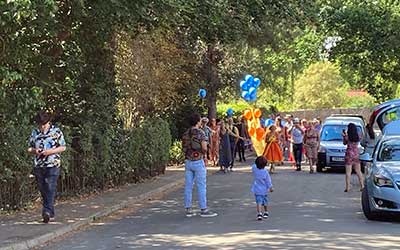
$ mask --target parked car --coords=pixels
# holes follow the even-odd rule
[[[329,117],[325,118],[325,121],[330,120],[335,120],[339,119],[344,120],[356,120],[356,122],[358,122],[362,123],[363,127],[365,127],[366,123],[363,116],[358,114],[331,114]]]
[[[328,117],[323,123],[320,135],[320,146],[318,154],[317,172],[322,172],[324,168],[345,169],[345,156],[346,146],[343,144],[342,137],[343,130],[347,130],[348,123],[354,123],[356,126],[361,138],[365,138],[366,131],[365,130],[363,119],[358,117]],[[363,147],[360,144],[359,147],[360,152],[364,151]],[[364,167],[364,162],[362,165],[362,170]]]
[[[378,105],[374,107],[368,123],[366,126],[367,133],[367,137],[363,146],[365,147],[365,151],[371,155],[372,155],[374,149],[376,144],[380,137],[385,126],[391,122],[395,121],[400,119],[400,99],[393,99]]]
[[[400,215],[400,135],[399,131],[400,125],[400,120],[388,124],[383,135],[378,141],[372,155],[366,153],[359,158],[363,161],[370,162],[365,175],[365,187],[362,193],[361,201],[364,214],[369,220],[373,220],[378,219],[380,214],[390,212]]]

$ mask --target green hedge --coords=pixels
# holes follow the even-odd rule
[[[62,154],[62,175],[59,181],[59,191],[58,196],[68,196],[94,192],[115,186],[138,182],[144,179],[164,172],[169,159],[169,152],[171,145],[171,134],[167,122],[160,119],[148,119],[132,130],[116,129],[101,132],[89,124],[80,128],[61,127],[64,132],[68,150]],[[39,197],[34,178],[29,177],[32,169],[31,158],[26,152],[27,140],[33,126],[11,126],[1,128],[2,143],[0,147],[1,160],[0,167],[0,210],[11,210],[24,207],[35,199]]]
[[[182,148],[182,141],[180,140],[176,140],[172,145],[169,152],[170,158],[170,163],[175,164],[180,164],[184,163],[185,157]]]

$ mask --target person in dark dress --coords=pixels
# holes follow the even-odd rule
[[[219,154],[219,164],[221,171],[228,172],[233,157],[232,157],[230,140],[228,132],[225,125],[223,121],[221,121],[219,125],[220,129],[220,133]]]
[[[233,171],[233,168],[235,159],[235,155],[236,147],[237,143],[240,138],[239,133],[237,128],[234,124],[232,116],[228,118],[228,123],[226,127],[227,131],[229,135],[230,145],[232,159],[230,163],[230,170]]]
[[[236,152],[240,153],[239,154],[239,162],[246,161],[245,154],[245,142],[244,138],[247,138],[247,131],[245,122],[244,117],[241,117],[241,118],[240,122],[236,124],[236,126],[238,130],[239,136],[242,137],[238,139],[235,154],[235,159],[236,157]]]

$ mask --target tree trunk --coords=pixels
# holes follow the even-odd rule
[[[209,94],[207,98],[207,102],[208,114],[209,119],[212,119],[217,117],[217,107],[216,102],[217,100],[216,93],[214,90],[213,92],[209,92]]]
[[[215,44],[209,45],[204,59],[203,68],[204,79],[206,80],[207,86],[206,85],[207,93],[207,101],[208,115],[209,119],[216,118],[217,114],[216,101],[217,103],[217,93],[221,85],[218,73],[218,63],[222,60],[223,56],[222,52],[217,48]]]

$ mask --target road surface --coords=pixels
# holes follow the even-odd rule
[[[241,249],[245,250],[276,249],[398,249],[400,245],[400,222],[375,222],[367,221],[361,212],[359,188],[355,176],[352,177],[353,190],[344,194],[344,173],[326,173],[310,174],[306,171],[296,172],[287,166],[278,168],[276,174],[272,175],[275,192],[270,195],[270,218],[262,221],[256,221],[255,202],[250,190],[252,179],[250,167],[242,167],[229,174],[218,173],[208,178],[208,197],[210,209],[219,213],[219,217],[209,218],[202,218],[198,216],[189,219],[184,216],[182,190],[164,197],[162,201],[153,201],[147,206],[125,214],[119,218],[107,220],[43,247],[43,249],[60,250],[83,249],[99,250],[124,249],[153,249],[162,250],[177,249],[220,250]]]

